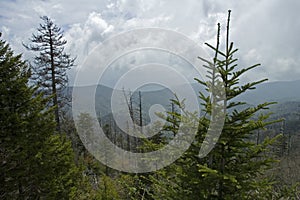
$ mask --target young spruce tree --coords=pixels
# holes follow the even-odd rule
[[[165,169],[159,171],[152,177],[153,185],[153,198],[156,199],[254,199],[272,199],[273,182],[267,177],[263,176],[264,172],[270,167],[275,160],[272,157],[268,152],[269,148],[277,138],[267,138],[259,144],[254,140],[257,130],[264,129],[268,124],[273,123],[267,120],[269,115],[258,112],[266,108],[273,103],[264,103],[251,107],[244,102],[234,100],[242,94],[250,90],[255,89],[255,86],[267,80],[266,79],[244,84],[240,83],[240,77],[250,70],[259,66],[259,64],[254,65],[246,68],[238,69],[237,60],[234,56],[237,51],[229,40],[229,32],[230,10],[228,16],[225,48],[224,52],[220,50],[220,25],[218,24],[217,42],[216,47],[206,44],[216,54],[212,62],[201,58],[207,65],[210,81],[206,82],[196,79],[203,86],[212,93],[219,88],[218,84],[223,83],[226,99],[218,99],[218,95],[207,95],[200,92],[200,98],[203,103],[203,109],[205,114],[199,118],[199,126],[198,133],[195,140],[188,151],[179,159],[173,164]],[[209,128],[212,118],[212,110],[213,104],[219,101],[224,105],[225,113],[225,120],[221,135],[212,151],[204,158],[199,158],[199,152]],[[175,112],[173,116],[180,120],[180,116]]]

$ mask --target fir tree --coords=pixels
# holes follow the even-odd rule
[[[221,52],[219,39],[220,31],[220,25],[218,25],[217,43],[216,47],[209,44],[206,45],[216,54],[212,62],[201,58],[206,64],[210,80],[206,82],[196,79],[203,86],[212,93],[216,92],[216,95],[206,95],[200,92],[200,97],[205,115],[199,118],[199,128],[195,140],[188,151],[179,159],[173,164],[165,169],[159,171],[152,177],[153,185],[153,199],[163,199],[273,199],[273,181],[268,177],[262,176],[275,160],[269,152],[269,148],[279,136],[271,139],[267,138],[258,145],[254,139],[258,129],[259,130],[264,128],[275,121],[268,121],[269,114],[261,114],[259,111],[266,109],[273,103],[263,103],[256,106],[250,107],[244,102],[235,101],[236,97],[250,90],[255,89],[255,86],[267,80],[267,79],[257,81],[244,84],[240,83],[240,77],[250,70],[259,66],[259,64],[254,65],[246,68],[238,69],[237,59],[233,57],[237,51],[229,41],[229,33],[230,11],[229,11],[227,27],[225,50]],[[210,124],[213,120],[213,105],[220,102],[222,103],[225,114],[225,120],[221,135],[212,151],[204,158],[198,156]],[[226,95],[226,99],[221,98],[217,91],[220,87],[220,83],[224,90]],[[180,121],[181,116],[175,113],[173,115]],[[177,100],[176,104],[181,104]]]
[[[55,113],[55,118],[57,125],[57,130],[60,131],[60,110],[65,102],[63,96],[64,89],[66,88],[68,81],[66,72],[74,65],[75,58],[71,58],[70,54],[65,53],[65,45],[67,42],[63,37],[63,32],[51,19],[46,16],[40,17],[43,21],[43,25],[41,23],[37,29],[37,34],[33,34],[30,40],[33,43],[29,45],[24,45],[27,49],[33,51],[38,52],[34,59],[34,63],[32,67],[33,74],[32,78],[35,83],[39,85],[42,91],[47,95],[52,95],[52,105],[56,107],[54,111]]]
[[[54,135],[55,129],[55,122],[53,116],[53,110],[46,107],[48,100],[44,98],[42,94],[36,96],[36,88],[27,86],[30,76],[30,71],[26,65],[21,59],[21,55],[14,56],[13,52],[5,41],[0,40],[0,140],[0,198],[3,199],[68,199],[72,194],[77,192],[77,185],[80,179],[80,173],[74,163],[74,157],[70,142],[63,135]]]

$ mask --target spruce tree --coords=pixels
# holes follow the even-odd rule
[[[208,157],[201,159],[197,166],[199,174],[206,183],[203,194],[210,198],[223,199],[236,198],[245,199],[249,198],[262,199],[269,198],[271,193],[272,181],[261,176],[275,160],[272,158],[271,154],[266,154],[270,146],[277,138],[272,139],[266,138],[262,143],[258,144],[253,140],[257,131],[263,129],[275,121],[268,121],[269,114],[262,114],[258,112],[269,107],[273,102],[260,104],[252,107],[248,106],[246,102],[235,101],[236,98],[245,92],[255,89],[256,85],[266,81],[267,79],[241,84],[239,79],[247,72],[261,65],[257,64],[239,70],[237,60],[234,56],[237,51],[229,40],[230,11],[229,10],[226,31],[225,51],[219,50],[219,39],[220,25],[218,29],[217,43],[216,47],[207,44],[215,53],[215,57],[213,62],[206,61],[210,72],[215,70],[224,84],[226,98],[224,101],[224,106],[226,114],[224,126],[220,138],[213,150]],[[212,111],[211,108],[212,100],[207,96],[201,94],[200,96],[205,105],[204,111],[210,116]],[[207,132],[210,121],[206,116],[200,119],[199,133],[203,133]],[[211,82],[206,82],[198,81],[207,88],[214,88],[213,84],[215,77],[211,77]],[[198,140],[201,141],[201,134]]]
[[[69,196],[77,192],[77,185],[80,178],[80,173],[74,163],[74,157],[70,142],[62,135],[54,135],[55,129],[55,123],[53,115],[53,109],[46,107],[48,100],[44,98],[42,94],[36,95],[37,87],[29,87],[28,83],[31,73],[25,62],[21,60],[21,55],[15,56],[6,41],[0,40],[0,172],[0,199],[68,199]]]
[[[200,92],[200,98],[202,102],[204,114],[199,119],[199,125],[198,132],[195,139],[190,148],[183,156],[170,166],[157,172],[152,177],[153,199],[163,199],[271,199],[275,197],[272,195],[273,189],[273,183],[269,177],[263,175],[275,161],[274,157],[269,153],[270,147],[277,139],[280,136],[273,138],[266,138],[261,143],[257,144],[255,140],[257,130],[265,129],[267,125],[276,122],[268,120],[269,114],[264,114],[259,111],[269,108],[267,107],[274,103],[263,103],[256,106],[249,106],[246,102],[236,101],[236,98],[247,91],[252,90],[259,84],[267,80],[265,79],[243,84],[240,81],[241,75],[261,65],[257,64],[239,70],[237,60],[234,56],[237,51],[229,40],[230,10],[229,12],[227,26],[225,49],[224,51],[220,50],[220,25],[218,25],[217,43],[215,47],[209,44],[205,44],[213,51],[215,55],[214,59],[210,61],[200,58],[206,63],[205,66],[208,70],[210,80],[206,82],[198,79],[195,79],[203,86],[212,93],[220,88],[220,82],[226,94],[226,99],[218,98],[222,95],[207,95]],[[225,120],[221,135],[212,151],[205,157],[199,157],[199,152],[209,128],[209,126],[213,119],[212,110],[213,104],[217,102],[222,102],[225,113]],[[172,114],[180,121],[181,116],[176,113]]]
[[[52,105],[56,107],[54,111],[55,113],[55,118],[57,125],[57,130],[60,131],[60,110],[65,102],[64,95],[65,91],[63,90],[67,87],[68,79],[66,72],[74,65],[75,58],[71,58],[70,54],[65,53],[65,45],[67,42],[63,37],[63,32],[51,19],[46,16],[40,17],[43,21],[43,25],[41,23],[37,29],[38,32],[31,37],[30,40],[32,44],[28,45],[23,44],[29,50],[34,51],[38,53],[34,58],[34,62],[32,68],[33,75],[32,76],[33,81],[40,86],[40,89],[47,95],[52,95]]]

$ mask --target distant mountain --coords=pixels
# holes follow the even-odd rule
[[[95,96],[91,98],[95,98],[95,107],[98,117],[104,118],[108,118],[112,112],[111,105],[111,99],[113,92],[116,93],[119,98],[123,98],[125,101],[125,95],[128,101],[130,92],[133,96],[131,97],[134,110],[138,110],[139,102],[139,95],[138,91],[119,90],[115,89],[102,85],[98,85],[96,89]],[[174,97],[173,93],[167,89],[159,89],[154,86],[152,91],[150,87],[145,88],[147,89],[141,91],[142,101],[142,105],[143,113],[147,113],[152,105],[158,104],[162,105],[165,109],[170,110],[170,99],[173,99]],[[76,88],[78,94],[80,94],[80,98],[84,104],[79,106],[85,107],[85,103],[89,102],[89,95],[94,88],[94,86],[85,86],[81,87]],[[124,106],[124,110],[128,110],[128,106],[126,104],[122,106]],[[72,90],[75,88],[71,88],[71,92]],[[144,116],[147,118],[150,116]]]
[[[280,103],[287,102],[296,101],[294,102],[300,101],[300,80],[295,81],[291,81],[273,82],[265,83],[258,85],[255,90],[251,90],[243,94],[239,97],[234,100],[238,101],[246,101],[250,105],[256,105],[264,102],[275,101]],[[174,95],[170,89],[164,88],[155,87],[148,87],[141,90],[143,110],[146,119],[149,119],[148,112],[151,106],[155,104],[160,104],[167,110],[171,110],[171,104],[170,99],[174,99]],[[120,98],[125,98],[124,91],[120,90],[115,90],[112,88],[102,85],[98,85],[96,90],[95,97],[95,106],[97,113],[100,117],[109,116],[111,113],[111,98],[113,91],[119,94]],[[133,106],[137,111],[139,102],[138,91],[132,91]],[[88,86],[84,87],[78,87],[77,90],[79,90],[83,97],[81,98],[90,98],[85,94],[94,87]],[[191,85],[197,96],[200,91],[205,91],[202,85],[196,83]],[[181,91],[185,90],[185,86],[177,86],[177,90]],[[127,98],[129,98],[129,91],[125,91]],[[187,94],[186,98],[190,98],[189,94],[190,95],[194,94],[185,93]],[[128,109],[125,104],[123,109]]]
[[[281,103],[289,101],[300,101],[300,80],[296,80],[298,81],[287,81],[273,82],[269,82],[258,85],[256,89],[254,90],[249,91],[246,93],[241,95],[237,100],[242,100],[246,101],[250,104],[255,104],[262,103],[266,101],[275,101],[279,103]]]

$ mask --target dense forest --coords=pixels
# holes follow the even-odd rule
[[[22,60],[22,55],[16,55],[7,42],[1,39],[0,44],[0,193],[0,199],[163,199],[300,199],[300,153],[300,101],[280,102],[261,102],[255,105],[239,100],[240,96],[253,90],[268,79],[254,80],[248,83],[240,83],[240,78],[249,71],[258,68],[259,64],[244,68],[238,67],[238,60],[235,56],[237,51],[230,39],[230,10],[229,12],[226,27],[224,44],[220,38],[221,31],[219,23],[216,30],[216,45],[205,44],[214,56],[212,60],[199,59],[206,63],[203,67],[207,70],[209,81],[203,81],[195,77],[199,85],[206,90],[199,91],[199,103],[203,108],[201,116],[185,112],[185,102],[175,98],[162,100],[169,106],[166,113],[159,113],[160,117],[166,122],[160,131],[155,125],[143,132],[159,132],[148,139],[140,139],[129,135],[118,128],[110,112],[102,109],[103,104],[96,104],[99,114],[95,119],[87,113],[81,113],[77,119],[73,119],[71,113],[71,96],[72,88],[68,83],[67,71],[76,64],[76,55],[72,56],[66,52],[63,30],[47,17],[41,17],[42,22],[30,39],[30,44],[23,44],[26,49],[33,52],[35,56],[29,61]],[[128,173],[113,169],[98,161],[86,148],[78,134],[79,130],[87,135],[93,133],[93,120],[98,121],[108,138],[118,147],[134,152],[149,152],[162,148],[179,134],[179,128],[182,121],[197,122],[196,136],[187,151],[173,163],[161,169],[145,173]],[[134,127],[128,127],[129,132],[150,122],[147,113],[152,103],[153,92],[128,91],[122,90]],[[211,130],[210,123],[214,123],[221,115],[213,115],[216,110],[224,111],[224,123],[221,134],[212,150],[202,158],[199,154],[207,133]],[[103,88],[98,95],[105,94],[100,101],[112,92],[105,92]],[[167,93],[163,92],[158,94],[160,98]],[[74,121],[80,125],[76,127]]]

